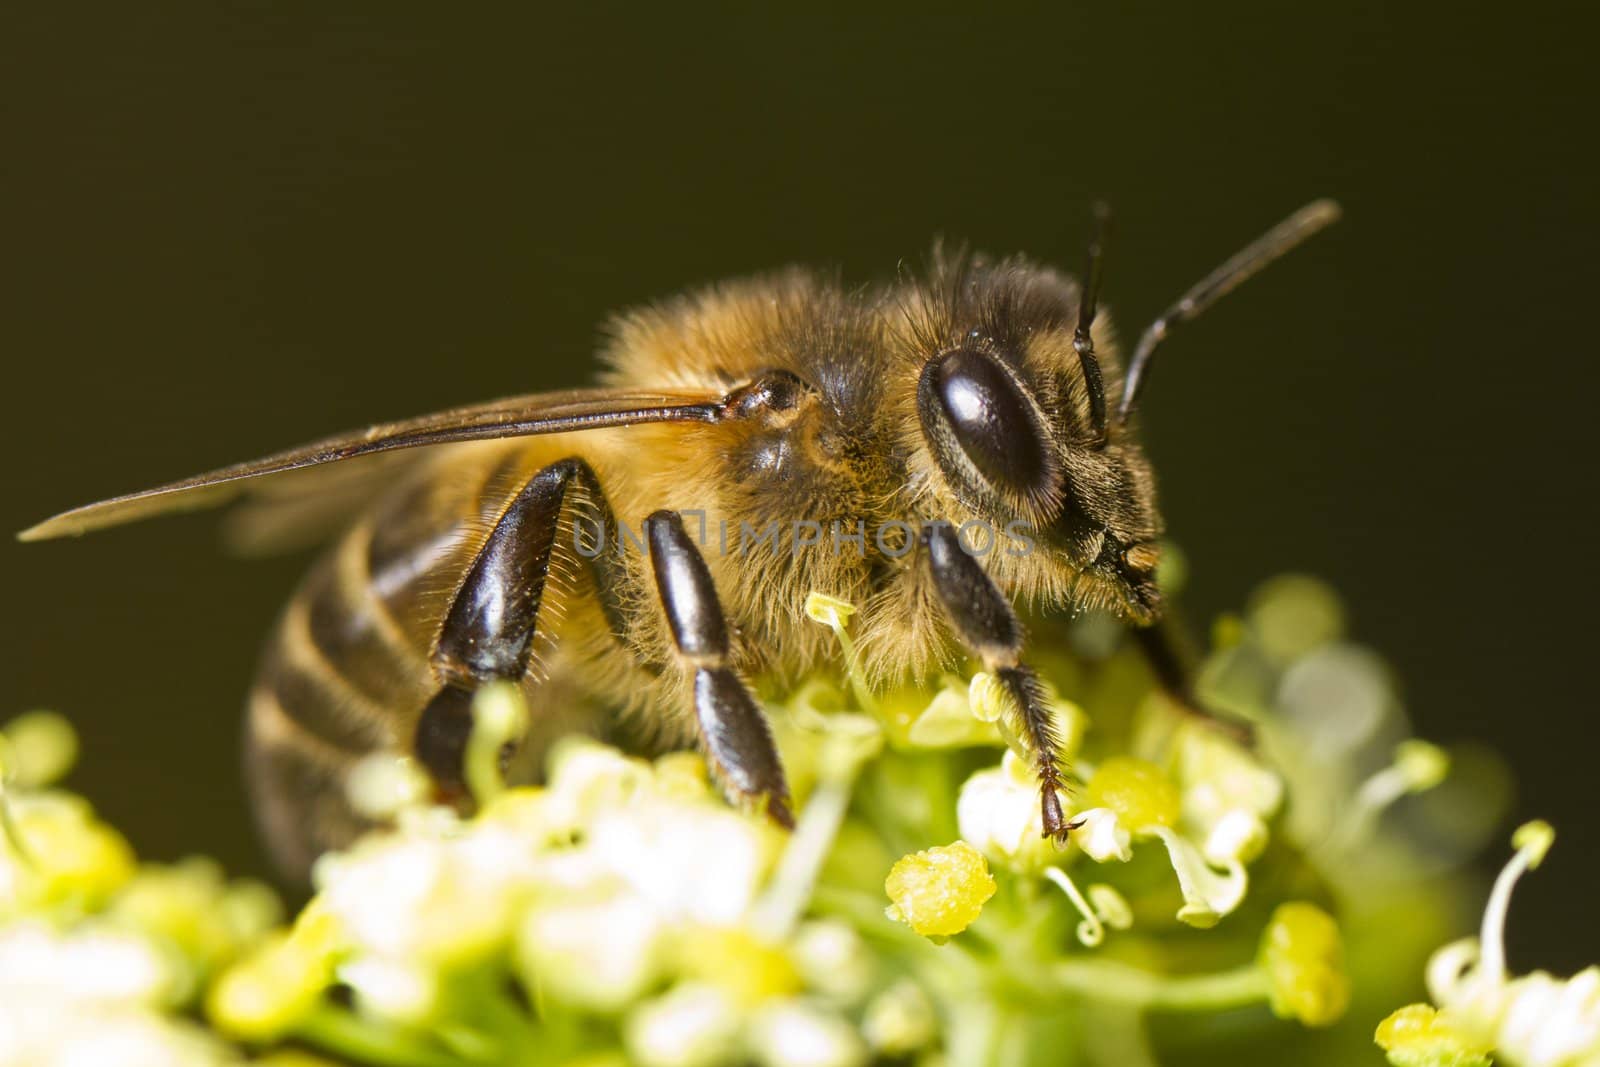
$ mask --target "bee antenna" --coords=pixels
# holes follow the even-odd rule
[[[1073,345],[1081,367],[1088,395],[1091,424],[1097,436],[1096,448],[1104,448],[1108,435],[1107,404],[1103,378],[1094,347],[1091,330],[1097,314],[1105,246],[1110,229],[1111,215],[1109,207],[1103,202],[1096,202],[1093,207],[1094,223],[1088,248]]]
[[[1185,293],[1147,328],[1141,337],[1127,372],[1117,415],[1118,423],[1125,423],[1133,409],[1148,372],[1153,352],[1175,326],[1194,318],[1241,283],[1339,218],[1342,209],[1332,199],[1319,199],[1303,207],[1223,263]]]

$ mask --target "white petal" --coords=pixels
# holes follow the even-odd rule
[[[1034,870],[1055,858],[1055,846],[1043,836],[1039,791],[1036,784],[1022,784],[1003,766],[976,772],[963,785],[958,796],[957,814],[960,836],[995,862],[1017,870]]]
[[[529,987],[545,990],[559,1000],[603,1011],[616,1010],[636,998],[658,977],[664,930],[660,920],[644,900],[624,892],[606,900],[536,908],[528,914],[520,933],[518,957]]]
[[[756,1060],[765,1067],[858,1067],[867,1061],[868,1051],[862,1039],[843,1018],[802,1001],[785,1001],[773,1005],[762,1012],[752,1024],[751,1044]]]
[[[1248,876],[1243,866],[1236,861],[1228,861],[1226,874],[1220,874],[1209,868],[1200,849],[1168,827],[1152,826],[1149,831],[1160,837],[1167,849],[1185,900],[1176,917],[1181,921],[1199,928],[1209,928],[1238,907],[1244,899],[1248,884]]]
[[[715,987],[697,982],[678,986],[663,996],[639,1006],[630,1016],[624,1030],[625,1043],[632,1061],[644,1067],[710,1067],[730,1061],[736,1053],[740,1027],[739,1017],[728,995]]]
[[[1258,815],[1248,809],[1234,809],[1221,817],[1214,825],[1206,838],[1203,851],[1208,862],[1220,866],[1233,862],[1249,863],[1260,854],[1268,840],[1267,828]]]
[[[1122,827],[1116,813],[1108,808],[1093,808],[1078,814],[1074,817],[1081,825],[1070,833],[1072,839],[1084,853],[1097,862],[1112,860],[1125,862],[1132,858],[1131,835],[1128,830]]]

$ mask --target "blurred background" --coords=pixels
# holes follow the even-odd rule
[[[1518,890],[1511,963],[1567,972],[1600,959],[1600,929],[1590,912],[1600,861],[1595,795],[1594,564],[1583,534],[1592,510],[1596,197],[1588,163],[1592,99],[1580,91],[1588,42],[1535,13],[1452,5],[1446,18],[1413,6],[1070,4],[954,16],[911,5],[601,9],[383,4],[365,14],[275,5],[8,5],[0,22],[0,352],[4,352],[4,523],[10,531],[72,506],[377,420],[588,379],[597,330],[609,311],[710,280],[794,262],[837,265],[855,281],[887,276],[942,234],[995,252],[1022,251],[1078,271],[1094,197],[1118,213],[1105,297],[1128,336],[1229,253],[1313,196],[1337,196],[1346,219],[1169,341],[1143,408],[1170,523],[1193,564],[1188,610],[1198,620],[1240,605],[1257,580],[1290,569],[1326,576],[1347,596],[1356,635],[1396,663],[1419,731],[1437,740],[1486,739],[1518,772],[1517,817],[1547,816],[1562,835],[1543,872]],[[69,713],[87,735],[77,782],[156,859],[203,847],[240,869],[261,870],[237,772],[240,708],[261,640],[307,561],[303,556],[242,563],[223,554],[210,517],[135,526],[71,543],[0,546],[0,718],[39,704]]]

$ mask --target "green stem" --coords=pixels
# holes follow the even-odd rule
[[[845,624],[841,621],[831,626],[840,644],[845,660],[847,677],[859,708],[875,717],[881,718],[880,710],[862,671],[854,643],[847,631]]]
[[[850,803],[854,774],[847,777],[824,779],[813,793],[783,854],[777,871],[767,891],[754,909],[752,924],[759,933],[775,943],[787,938],[800,918],[812,896],[816,880],[831,848]]]
[[[429,1048],[419,1041],[417,1035],[356,1016],[348,1010],[332,1006],[324,1006],[317,1009],[296,1027],[296,1034],[311,1045],[340,1057],[381,1067],[470,1067],[471,1061]]]
[[[1251,964],[1233,970],[1191,976],[1167,977],[1124,964],[1105,960],[1085,961],[1074,960],[1055,964],[1041,976],[1054,992],[1079,994],[1090,1000],[1138,1006],[1147,1009],[1178,1011],[1215,1011],[1264,1001],[1270,993],[1270,977],[1259,965]]]
[[[34,858],[24,842],[20,827],[16,822],[9,804],[3,779],[0,779],[0,841],[8,845],[26,867],[32,869],[36,866]],[[5,769],[0,766],[0,774]]]

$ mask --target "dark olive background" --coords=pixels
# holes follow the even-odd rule
[[[1596,218],[1583,35],[1530,7],[1262,4],[1020,6],[958,17],[911,6],[533,11],[532,5],[373,5],[364,13],[258,5],[6,5],[0,37],[0,352],[4,353],[5,528],[18,528],[65,507],[374,420],[587,379],[597,326],[609,310],[719,277],[794,262],[840,265],[850,279],[881,277],[925,253],[935,233],[1078,268],[1092,198],[1107,197],[1119,214],[1106,298],[1129,334],[1220,259],[1310,197],[1336,195],[1348,211],[1341,226],[1241,290],[1169,344],[1144,407],[1171,528],[1192,555],[1195,615],[1237,606],[1257,579],[1290,568],[1329,576],[1349,599],[1357,634],[1394,659],[1424,734],[1490,740],[1520,773],[1517,815],[1551,817],[1562,837],[1546,868],[1523,887],[1514,916],[1513,964],[1570,970],[1600,958],[1592,905],[1600,837],[1595,801],[1591,409]],[[43,704],[68,712],[88,735],[77,782],[156,858],[204,847],[246,870],[259,864],[236,771],[240,704],[260,641],[305,559],[229,560],[210,520],[185,517],[43,547],[1,544],[0,715]]]

